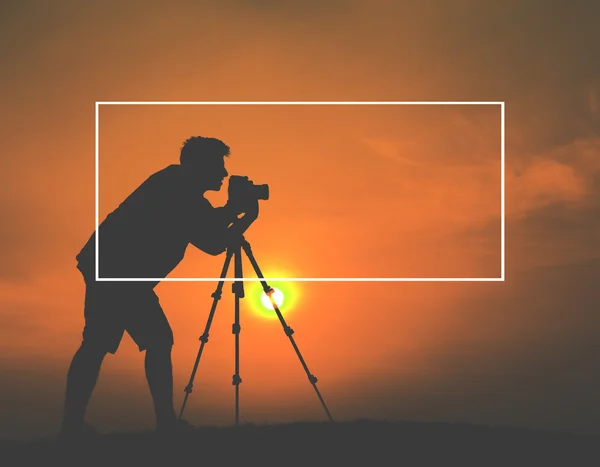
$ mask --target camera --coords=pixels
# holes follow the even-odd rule
[[[255,184],[245,176],[232,175],[229,179],[229,186],[228,191],[229,199],[232,203],[243,205],[248,201],[265,200],[269,200],[269,188],[267,184],[257,185]]]

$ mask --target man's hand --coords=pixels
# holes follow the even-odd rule
[[[255,199],[251,202],[248,202],[243,211],[244,215],[242,219],[244,219],[248,216],[248,220],[254,221],[258,218],[259,210],[259,204],[257,199]]]
[[[251,202],[247,202],[243,205],[239,204],[235,204],[229,201],[228,201],[224,207],[228,214],[228,218],[230,222],[236,222],[240,220],[245,218],[255,220],[258,216],[259,209],[258,206],[258,199]],[[244,214],[244,216],[240,218],[240,214]]]
[[[240,218],[236,219],[228,229],[226,234],[227,238],[226,242],[228,244],[233,240],[241,237],[250,226],[258,217],[259,211],[258,200],[254,200],[254,201],[247,203],[243,210],[244,215]]]

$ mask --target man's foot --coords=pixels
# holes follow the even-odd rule
[[[57,441],[61,443],[76,443],[87,440],[92,439],[98,436],[99,432],[91,425],[86,423],[76,426],[63,426],[60,431],[57,437]]]

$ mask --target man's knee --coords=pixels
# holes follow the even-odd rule
[[[156,326],[153,326],[152,332],[145,332],[141,335],[133,337],[138,345],[140,351],[147,351],[159,353],[170,353],[173,345],[174,345],[174,338],[172,330],[165,318],[159,322]]]
[[[101,362],[104,358],[110,351],[107,346],[99,342],[92,340],[86,340],[84,339],[81,344],[79,349],[77,353],[83,358],[87,360],[92,360]]]
[[[156,340],[145,345],[139,346],[140,351],[146,351],[146,353],[165,355],[170,355],[172,350],[173,344],[173,340]]]

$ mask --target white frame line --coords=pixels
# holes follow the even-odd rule
[[[95,280],[103,282],[164,282],[197,282],[216,281],[223,282],[244,281],[253,282],[264,281],[331,282],[505,282],[505,229],[506,225],[505,200],[505,101],[354,101],[350,102],[336,101],[242,101],[238,102],[228,101],[202,101],[198,102],[188,101],[95,101],[95,108],[95,251]],[[501,272],[500,277],[485,278],[481,277],[469,278],[343,278],[270,278],[244,277],[240,279],[232,278],[179,278],[175,277],[157,278],[99,278],[99,236],[98,232],[99,220],[99,105],[499,105],[501,113],[501,245]]]

